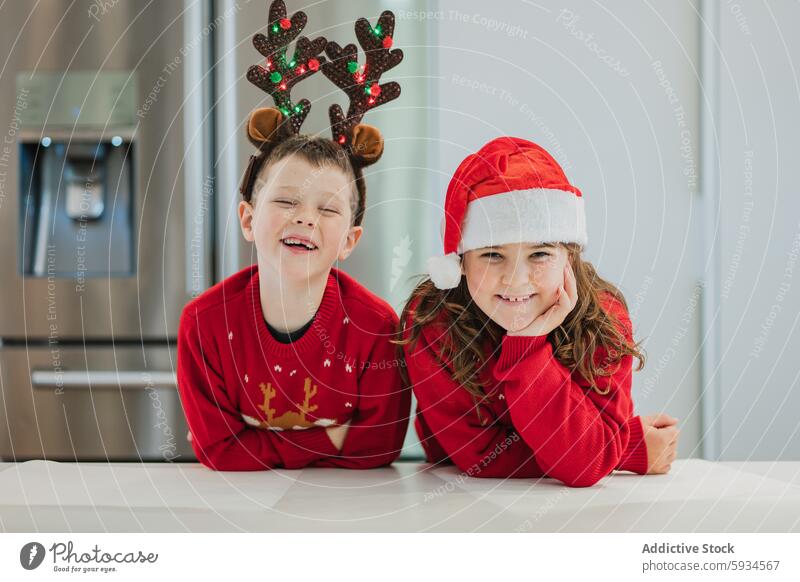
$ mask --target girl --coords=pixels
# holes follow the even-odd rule
[[[554,159],[542,147],[522,139],[506,137],[493,140],[461,163],[448,187],[445,204],[444,256],[429,259],[429,277],[414,290],[401,316],[407,377],[418,401],[416,427],[429,462],[453,461],[467,475],[481,477],[552,477],[574,487],[591,486],[617,468],[643,472],[667,472],[675,454],[678,432],[675,419],[661,415],[641,421],[632,415],[631,386],[632,359],[637,357],[641,370],[645,358],[633,340],[625,299],[616,287],[599,277],[592,265],[580,257],[587,240],[583,198]]]

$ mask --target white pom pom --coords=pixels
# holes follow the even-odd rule
[[[456,253],[450,253],[446,255],[430,257],[427,262],[428,273],[435,286],[439,289],[450,289],[458,286],[461,279],[460,256]]]

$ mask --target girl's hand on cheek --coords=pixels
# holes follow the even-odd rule
[[[555,303],[543,313],[537,317],[526,327],[519,330],[506,332],[510,336],[539,336],[546,335],[562,324],[566,317],[570,313],[577,303],[577,289],[575,275],[568,260],[564,269],[564,282],[558,291]]]

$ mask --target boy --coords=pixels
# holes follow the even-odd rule
[[[324,74],[338,83],[351,58],[340,59],[338,45],[299,38],[294,59],[286,59],[285,46],[302,30],[306,16],[287,18],[281,0],[271,6],[269,36],[256,35],[254,43],[275,70],[251,66],[247,78],[274,96],[279,107],[254,110],[247,123],[248,138],[260,151],[252,157],[242,185],[239,215],[243,236],[255,245],[258,261],[211,288],[185,306],[180,322],[178,342],[178,387],[190,430],[192,446],[200,462],[214,470],[257,470],[274,468],[341,467],[361,469],[387,465],[398,457],[407,430],[411,390],[403,388],[393,339],[399,322],[391,306],[332,265],[350,256],[362,234],[361,222],[365,208],[365,187],[361,169],[379,159],[384,144],[378,129],[359,123],[366,109],[399,96],[399,87],[392,83],[381,86],[385,95],[379,100],[361,90],[352,95],[346,120],[337,105],[332,108],[333,139],[297,134],[310,106],[305,99],[294,106],[289,100],[291,85],[322,67]],[[394,25],[384,15],[378,22],[389,35]],[[332,61],[317,56],[324,46]],[[377,86],[379,71],[373,71],[372,80]],[[393,64],[400,61],[393,50]]]

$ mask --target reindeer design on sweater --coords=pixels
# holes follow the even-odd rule
[[[320,426],[324,427],[336,424],[336,419],[319,418],[313,421],[309,420],[308,415],[318,410],[318,405],[309,403],[317,393],[318,387],[315,383],[312,387],[311,378],[307,377],[304,383],[304,393],[305,397],[303,403],[294,403],[299,411],[289,410],[276,417],[276,409],[271,407],[270,403],[277,393],[271,383],[261,383],[259,387],[264,397],[263,403],[257,407],[267,415],[265,419],[261,420],[242,414],[244,420],[249,425],[271,430],[302,430],[314,426]]]

